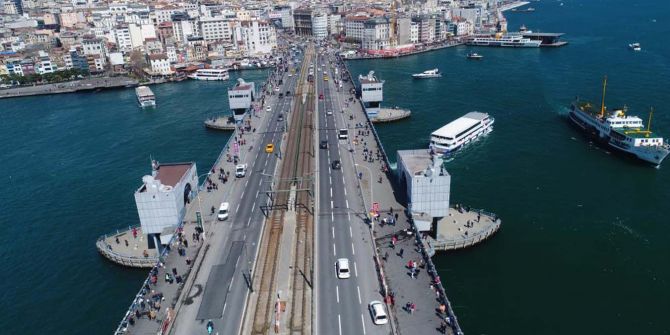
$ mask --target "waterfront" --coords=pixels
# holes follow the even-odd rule
[[[562,119],[563,107],[577,94],[595,101],[599,100],[601,75],[610,75],[609,105],[625,104],[645,119],[648,105],[658,107],[653,128],[670,137],[670,111],[666,106],[670,76],[668,14],[658,15],[666,2],[638,5],[618,0],[607,4],[590,2],[580,7],[575,0],[558,9],[558,3],[537,3],[535,14],[508,13],[511,28],[524,23],[530,28],[566,32],[570,45],[557,50],[528,50],[478,49],[486,58],[479,63],[465,60],[468,48],[458,47],[401,59],[350,63],[355,76],[373,68],[386,81],[385,105],[412,108],[413,114],[409,120],[378,127],[387,151],[425,146],[432,130],[473,109],[491,113],[497,119],[493,134],[458,155],[447,167],[453,178],[452,200],[490,210],[504,218],[506,224],[494,238],[471,250],[437,255],[435,259],[465,334],[558,333],[659,334],[669,329],[663,323],[669,294],[668,243],[670,229],[664,220],[670,182],[668,161],[659,171],[607,153],[590,145]],[[0,241],[6,271],[0,325],[7,334],[21,333],[37,319],[43,333],[108,334],[114,329],[147,273],[114,266],[98,255],[93,244],[98,235],[138,221],[132,193],[149,170],[149,154],[164,162],[196,160],[201,173],[210,166],[229,135],[205,130],[201,121],[226,109],[225,89],[240,73],[231,73],[231,80],[224,83],[188,82],[155,86],[158,109],[143,111],[137,107],[133,90],[51,96],[0,101],[0,129],[2,135],[3,209],[0,220],[6,227]],[[439,80],[413,81],[409,74],[438,66],[446,75]],[[627,43],[641,41],[643,52],[628,52]],[[242,72],[246,80],[263,77],[263,72]],[[632,23],[620,25],[623,16]]]
[[[654,334],[669,333],[664,321],[670,292],[670,270],[667,265],[670,232],[664,210],[670,200],[668,162],[658,170],[591,145],[565,120],[566,106],[576,95],[599,102],[602,75],[609,75],[608,106],[626,105],[646,121],[649,106],[657,106],[652,128],[670,138],[670,113],[666,102],[670,85],[670,46],[663,40],[670,32],[665,24],[670,20],[665,2],[631,3],[618,0],[606,3],[591,1],[581,4],[576,1],[534,3],[535,14],[507,13],[511,31],[524,24],[531,29],[567,33],[568,46],[558,49],[536,49],[532,50],[476,48],[486,58],[478,63],[464,58],[471,48],[458,47],[400,59],[350,62],[350,69],[355,76],[372,69],[385,81],[385,105],[412,108],[412,119],[378,127],[386,152],[427,146],[430,132],[473,109],[489,113],[497,119],[492,134],[466,149],[445,165],[452,176],[452,201],[490,210],[505,218],[503,228],[490,240],[470,250],[438,254],[434,259],[465,334],[559,333]],[[416,81],[409,75],[437,66],[445,74],[441,79]],[[640,41],[644,51],[635,54],[627,49],[628,42]],[[625,28],[616,21],[626,19]]]
[[[132,192],[141,184],[141,177],[150,172],[150,155],[163,162],[195,160],[201,174],[211,166],[228,137],[228,133],[206,130],[202,122],[208,117],[227,111],[226,88],[233,85],[241,73],[247,81],[263,82],[267,71],[231,72],[231,80],[224,82],[190,81],[152,86],[157,98],[157,109],[142,110],[138,107],[134,89],[23,98],[0,101],[0,132],[2,136],[2,189],[6,191],[0,196],[4,204],[0,219],[6,228],[0,236],[0,253],[5,261],[5,280],[8,289],[3,292],[0,325],[4,333],[15,334],[25,330],[37,317],[40,321],[40,332],[79,334],[108,334],[114,330],[147,274],[147,270],[134,270],[117,266],[98,255],[94,243],[98,236],[124,226],[139,224]]]

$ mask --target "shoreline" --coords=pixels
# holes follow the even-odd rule
[[[434,46],[427,47],[423,49],[420,49],[409,52],[392,55],[385,56],[379,55],[371,55],[365,54],[361,55],[357,55],[350,57],[343,56],[342,59],[346,61],[355,60],[385,59],[392,59],[409,56],[420,54],[433,51],[441,50],[447,48],[460,46],[465,44],[459,41],[450,41],[450,43],[446,43],[442,45]]]

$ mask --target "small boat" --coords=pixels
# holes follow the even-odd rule
[[[137,97],[139,104],[142,108],[149,107],[155,107],[156,105],[155,96],[154,94],[149,87],[145,86],[140,86],[135,89]]]
[[[641,48],[640,43],[636,43],[638,42],[629,44],[629,48],[635,51],[641,51]]]
[[[476,60],[480,60],[484,57],[483,56],[475,52],[470,52],[472,53],[468,53],[467,58],[470,59]]]
[[[438,69],[436,68],[434,69],[425,71],[421,73],[417,74],[413,74],[412,77],[416,79],[435,78],[440,77],[442,76]]]

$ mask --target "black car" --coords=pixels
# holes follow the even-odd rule
[[[290,91],[286,91],[286,96],[289,96],[290,95]]]
[[[339,160],[334,160],[336,161],[333,161],[331,165],[332,169],[337,170],[339,170],[341,168],[341,164]]]
[[[328,142],[326,140],[322,140],[320,143],[320,148],[323,149],[327,149],[328,147]]]

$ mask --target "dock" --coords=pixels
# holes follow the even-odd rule
[[[385,123],[392,122],[408,118],[412,115],[410,110],[398,108],[395,108],[381,108],[376,116],[371,118],[371,122],[376,123]]]
[[[0,90],[0,98],[11,98],[44,95],[94,91],[110,89],[135,87],[140,83],[136,80],[128,77],[102,77],[100,78],[88,78],[80,80],[58,83],[10,88]]]
[[[216,117],[210,118],[204,121],[204,124],[206,128],[218,130],[232,131],[236,129],[236,124],[234,120],[231,116],[220,116]]]
[[[103,235],[96,242],[96,248],[100,254],[111,261],[123,266],[141,268],[151,268],[158,262],[159,258],[156,253],[156,249],[150,249],[147,240],[141,230],[141,226],[133,226],[123,230],[117,230],[116,233]]]

